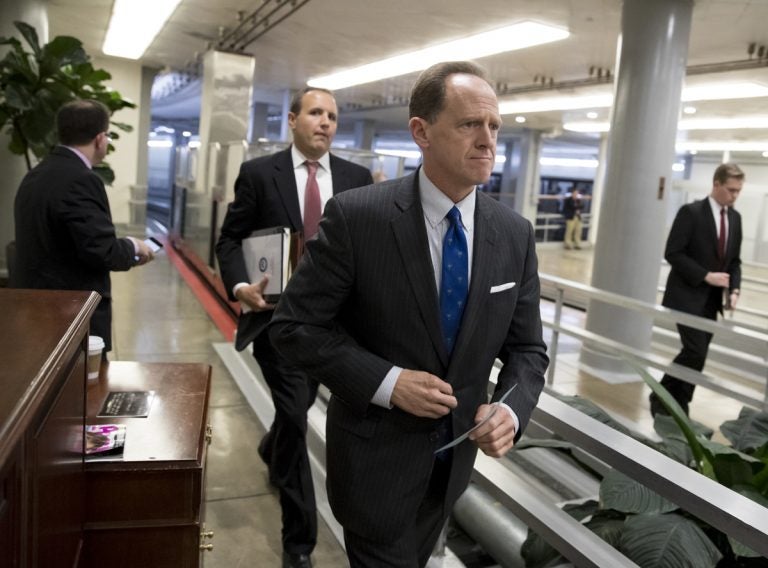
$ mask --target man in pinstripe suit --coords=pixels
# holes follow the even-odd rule
[[[496,96],[480,68],[469,61],[437,64],[422,73],[411,92],[409,128],[423,155],[423,166],[410,176],[342,193],[328,202],[317,240],[310,243],[273,316],[269,334],[276,349],[325,384],[332,393],[327,416],[327,457],[329,501],[343,528],[351,567],[424,567],[452,506],[468,484],[477,449],[495,457],[503,456],[520,436],[537,401],[548,361],[542,341],[534,234],[529,222],[474,188],[488,179],[494,164],[497,134],[501,124]],[[455,342],[446,340],[446,326],[441,308],[444,236],[458,226],[467,242],[469,289]],[[489,373],[497,357],[503,364],[490,403],[515,388],[503,405],[488,405],[487,389]],[[435,453],[444,443],[484,419],[490,413],[494,414],[465,441],[448,450]],[[455,208],[459,210],[459,223],[446,217]]]

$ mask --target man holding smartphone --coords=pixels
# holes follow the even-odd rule
[[[104,338],[106,352],[111,350],[111,290],[110,271],[124,271],[153,260],[153,252],[145,242],[131,237],[120,238],[116,236],[104,183],[91,168],[103,161],[108,149],[109,110],[101,103],[91,100],[75,100],[63,105],[57,114],[58,146],[23,178],[15,200],[15,229],[16,257],[10,275],[10,286],[17,288],[73,290],[92,290],[101,294],[101,300],[91,319],[90,334]]]

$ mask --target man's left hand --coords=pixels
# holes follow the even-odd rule
[[[729,308],[732,312],[736,307],[736,305],[739,299],[740,294],[738,293],[731,293],[730,296],[730,303]]]
[[[510,413],[504,408],[496,407],[496,405],[483,404],[479,406],[475,416],[475,424],[480,423],[491,412],[495,412],[491,418],[469,436],[485,454],[492,457],[502,457],[513,447],[516,430],[515,422]]]

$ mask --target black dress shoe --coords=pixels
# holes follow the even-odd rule
[[[271,460],[271,453],[272,449],[271,444],[272,439],[271,436],[271,432],[268,432],[261,440],[258,446],[257,450],[260,457],[265,464],[269,467]]]
[[[283,562],[282,564],[283,568],[312,568],[312,562],[309,554],[292,554],[284,551],[282,556]]]

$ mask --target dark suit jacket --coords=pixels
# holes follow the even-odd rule
[[[303,225],[290,147],[272,155],[256,158],[243,163],[235,184],[235,199],[229,206],[221,230],[221,234],[216,246],[216,251],[222,279],[231,300],[236,300],[232,293],[233,286],[241,282],[249,282],[241,245],[242,239],[247,238],[253,231],[275,227],[289,227],[292,232],[301,230]],[[330,163],[334,195],[347,189],[372,184],[372,176],[368,169],[330,154]],[[237,347],[242,349],[253,341],[265,329],[273,313],[268,312],[250,312],[241,317],[238,326]]]
[[[91,321],[91,333],[104,338],[107,350],[111,349],[111,296],[110,271],[129,270],[135,263],[135,249],[131,240],[116,237],[104,184],[97,174],[93,173],[73,151],[60,146],[26,175],[19,188],[15,201],[15,224],[16,256],[11,285],[18,288],[78,290],[94,290],[103,297]]]
[[[471,428],[478,405],[487,402],[488,377],[497,356],[504,364],[492,399],[497,400],[513,385],[518,385],[507,402],[520,418],[519,434],[525,428],[543,385],[543,373],[547,365],[539,311],[539,283],[532,225],[482,192],[477,194],[472,276],[468,300],[454,352],[450,358],[441,339],[438,297],[418,188],[418,175],[414,175],[350,191],[329,200],[317,239],[310,243],[273,316],[270,336],[277,350],[330,388],[332,394],[327,417],[327,457],[329,497],[334,513],[342,525],[365,537],[386,542],[398,537],[416,514],[417,507],[425,493],[438,444],[438,420],[413,416],[395,408],[389,410],[369,403],[391,366],[429,372],[451,383],[459,406],[450,414],[455,435]],[[476,453],[475,445],[467,441],[455,447],[445,505],[450,509],[469,481]],[[513,282],[515,286],[492,294],[491,287]]]
[[[726,251],[724,260],[719,259],[717,254],[718,240],[715,221],[707,198],[683,206],[678,212],[669,233],[664,256],[671,266],[662,303],[666,307],[698,315],[716,316],[716,311],[722,308],[722,289],[710,286],[703,280],[708,272],[728,272],[730,276],[730,290],[740,288],[741,272],[740,248],[742,240],[741,215],[731,207],[727,211],[729,230]]]

